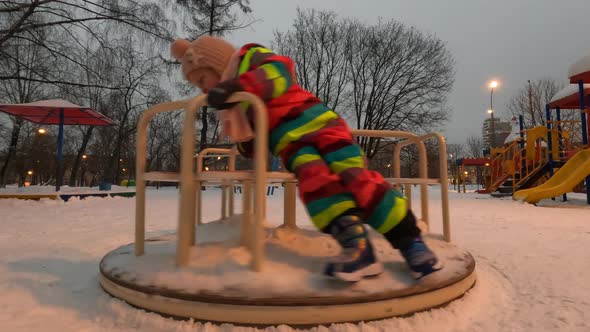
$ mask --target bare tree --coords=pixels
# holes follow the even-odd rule
[[[380,21],[374,25],[368,25],[352,19],[340,19],[332,11],[300,11],[292,29],[285,33],[275,33],[275,43],[282,52],[292,56],[297,65],[298,82],[333,107],[339,106],[343,115],[351,115],[353,124],[360,129],[424,131],[440,126],[447,118],[446,100],[453,83],[454,62],[444,43],[435,37],[420,32],[395,21]],[[382,148],[379,139],[362,137],[359,142],[370,158]]]
[[[0,56],[0,75],[7,73],[17,73],[18,77],[25,78],[6,81],[0,81],[0,95],[3,95],[2,101],[12,103],[24,103],[33,101],[34,98],[41,99],[47,92],[47,87],[44,87],[41,83],[26,79],[32,77],[37,73],[48,73],[54,68],[55,62],[45,50],[37,44],[25,40],[18,43],[6,43],[2,48]],[[19,139],[21,135],[21,129],[24,123],[23,119],[10,116],[9,118],[12,128],[8,145],[8,149],[0,172],[0,186],[4,186],[6,180],[6,176],[11,160],[16,156]],[[44,38],[45,34],[39,31],[38,38]],[[10,60],[15,58],[19,58],[18,63]]]
[[[342,101],[348,79],[348,73],[346,60],[346,55],[343,51],[346,39],[342,36],[347,32],[346,23],[338,19],[335,13],[330,11],[302,10],[298,8],[295,21],[291,30],[284,33],[276,31],[272,48],[279,53],[291,57],[296,63],[296,74],[298,82],[303,88],[312,92],[325,103],[335,110]]]
[[[61,94],[67,98],[81,105],[87,106],[101,113],[106,113],[110,112],[111,107],[101,101],[108,96],[110,89],[106,89],[100,86],[101,82],[110,85],[114,85],[115,69],[116,61],[111,60],[116,54],[105,36],[105,42],[92,49],[90,45],[85,45],[82,49],[78,50],[78,57],[85,66],[70,68],[72,69],[67,71],[75,74],[69,80],[81,82],[81,86],[74,87],[70,86],[66,89],[62,89]],[[70,141],[75,143],[75,156],[72,162],[69,184],[71,186],[75,186],[78,172],[84,161],[83,157],[86,153],[92,138],[95,130],[95,126],[78,126],[77,131],[80,139],[73,140],[73,133],[70,133]],[[96,31],[97,34],[109,35],[109,28],[102,31]],[[82,178],[84,178],[84,170],[82,170]]]
[[[250,0],[176,0],[175,3],[186,13],[187,19],[184,27],[188,32],[191,39],[194,39],[203,34],[218,35],[224,35],[229,32],[245,28],[252,24],[253,20],[244,18],[237,13],[250,14],[252,11],[250,7]]]
[[[69,139],[64,148],[66,163],[71,163],[70,185],[75,182],[79,169],[105,172],[112,177],[108,180],[118,181],[121,169],[129,177],[133,168],[133,150],[135,129],[138,114],[148,106],[170,98],[161,86],[161,60],[152,55],[160,50],[157,46],[170,40],[169,34],[165,29],[168,23],[159,6],[151,2],[124,0],[119,1],[103,0],[41,1],[0,1],[0,38],[4,44],[0,48],[0,95],[4,101],[25,102],[45,98],[44,92],[50,90],[53,98],[58,96],[83,105],[87,105],[116,120],[117,124],[114,128],[96,129],[89,127],[74,128],[68,132]],[[16,156],[17,171],[23,173],[31,159],[40,154],[39,147],[30,136],[30,129],[22,130],[24,123],[16,123],[11,127],[16,139],[8,145],[14,147],[7,155]],[[23,91],[36,85],[27,98],[15,99],[9,96],[8,86],[14,86]],[[81,164],[81,156],[87,152],[92,156],[92,167],[89,159]],[[23,50],[19,54],[13,49],[17,47]],[[10,156],[3,160],[8,163]]]
[[[148,140],[147,145],[147,169],[163,170],[168,171],[178,171],[180,163],[180,148],[181,142],[182,120],[179,113],[166,113],[157,117],[150,123]]]
[[[380,22],[373,26],[367,26],[352,20],[349,24],[350,37],[345,48],[351,73],[350,79],[351,107],[357,128],[361,129],[425,131],[438,126],[447,120],[446,100],[453,83],[453,59],[442,41],[433,36],[427,35],[396,21]],[[370,138],[362,138],[360,144],[370,156],[371,151],[375,151],[380,139]]]
[[[244,28],[252,24],[252,20],[244,19],[240,20],[238,12],[246,15],[252,12],[249,4],[250,0],[176,0],[175,2],[185,12],[188,17],[187,21],[184,25],[190,36],[189,38],[194,39],[201,35],[205,34],[222,36],[230,32]],[[208,107],[202,107],[200,121],[201,119],[199,149],[203,149],[209,144],[213,144],[217,142],[219,125],[216,115],[208,112]],[[210,124],[213,129],[212,134],[209,129]]]
[[[478,136],[470,136],[467,140],[467,154],[472,158],[482,158],[483,156],[484,143],[482,138]]]
[[[457,161],[465,157],[465,146],[462,144],[453,143],[449,143],[447,146],[448,161],[449,165],[448,168],[452,176],[454,184],[457,185],[459,182],[461,177],[458,173],[459,171]]]
[[[448,159],[451,160],[455,160],[460,159],[465,157],[465,146],[462,144],[453,143],[449,143],[448,145],[447,143],[447,153],[449,154]]]
[[[107,180],[118,182],[120,175],[123,151],[128,151],[132,148],[134,134],[136,133],[136,125],[139,114],[149,106],[163,101],[168,98],[168,94],[160,87],[159,80],[163,73],[163,64],[158,57],[145,58],[141,52],[136,51],[137,47],[135,40],[129,37],[119,41],[117,49],[118,69],[119,73],[117,77],[118,84],[121,88],[114,93],[111,97],[114,103],[111,104],[112,111],[108,113],[117,122],[117,126],[112,147],[112,151],[109,155],[106,176]],[[131,168],[129,164],[130,160],[126,160],[128,168]]]
[[[10,41],[14,44],[26,41],[37,44],[48,52],[55,58],[59,58],[78,66],[85,65],[69,52],[73,44],[82,47],[80,40],[89,39],[100,44],[104,42],[104,36],[95,32],[98,23],[108,22],[119,28],[119,34],[141,33],[149,42],[162,44],[172,39],[167,29],[169,23],[159,5],[149,2],[133,0],[116,1],[104,0],[74,0],[70,1],[50,0],[34,0],[30,1],[0,1],[0,46]],[[55,84],[78,86],[82,83],[65,79],[63,77],[35,71],[35,75],[23,76],[16,72],[11,72],[0,76],[0,81],[16,79]],[[11,57],[0,48],[0,56],[22,66],[26,65],[17,57]],[[39,39],[40,31],[44,31],[53,38]]]
[[[165,21],[163,13],[158,5],[149,2],[130,0],[121,1],[99,0],[73,0],[69,1],[51,0],[32,0],[30,1],[0,1],[0,15],[3,23],[0,27],[0,46],[10,39],[15,38],[30,32],[49,27],[59,26],[69,29],[76,27],[84,30],[93,35],[93,30],[89,23],[105,21],[121,24],[122,27],[133,31],[140,31],[148,35],[161,39],[171,40],[168,30],[164,27]],[[40,14],[46,19],[42,22],[36,19]]]
[[[545,105],[565,86],[551,78],[543,78],[536,81],[529,81],[512,97],[508,104],[508,111],[513,118],[523,114],[525,127],[529,128],[537,126],[546,125]],[[569,113],[564,112],[564,120],[574,116]]]

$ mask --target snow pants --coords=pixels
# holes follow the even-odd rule
[[[276,127],[270,134],[270,148],[275,154],[280,156],[286,168],[296,174],[299,184],[299,194],[315,226],[323,232],[334,218],[349,213],[356,213],[369,225],[382,234],[387,233],[402,221],[408,212],[408,206],[406,198],[389,184],[379,173],[368,170],[366,159],[359,145],[355,143],[349,128],[344,120],[322,103],[308,109],[296,118]],[[420,233],[413,221],[411,225],[403,225],[399,229],[412,234]]]

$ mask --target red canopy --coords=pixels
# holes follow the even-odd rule
[[[488,165],[491,163],[491,159],[487,158],[464,158],[462,159],[461,160],[461,164],[465,166],[481,166]]]
[[[561,109],[580,109],[580,101],[579,88],[577,84],[572,84],[556,94],[549,103],[550,108],[554,109],[558,107]],[[584,95],[590,94],[590,84],[584,84]]]
[[[570,77],[570,83],[578,83],[580,79],[581,80],[585,83],[589,83],[590,81],[590,71],[586,71],[586,72],[581,73]]]
[[[590,83],[590,54],[581,58],[574,63],[570,66],[568,72],[568,76],[570,80],[570,83],[574,84],[578,84],[581,79],[585,84]]]
[[[54,99],[50,100],[46,100],[29,103],[17,104],[0,104],[0,111],[40,124],[57,125],[60,123],[60,110],[64,110],[64,125],[80,125],[103,126],[109,126],[114,124],[114,121],[88,107],[80,106],[61,99]]]

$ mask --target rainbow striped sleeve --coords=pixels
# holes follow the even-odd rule
[[[241,60],[239,68],[239,81],[245,91],[252,93],[266,101],[275,98],[279,97],[285,93],[294,82],[294,66],[292,60],[287,57],[274,54],[272,51],[262,46],[254,44],[249,44],[240,49]]]

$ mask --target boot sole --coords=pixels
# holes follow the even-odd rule
[[[362,278],[367,277],[375,276],[381,274],[383,271],[383,266],[380,262],[376,262],[356,271],[351,273],[341,272],[335,272],[334,277],[341,280],[349,282],[359,282]]]
[[[417,271],[411,271],[411,275],[417,280],[420,280],[427,277],[440,270],[444,267],[444,264],[439,260],[427,271],[415,272]]]

